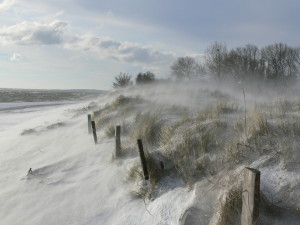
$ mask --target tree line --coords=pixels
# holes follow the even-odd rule
[[[260,48],[252,44],[248,44],[243,47],[239,47],[228,50],[227,46],[223,43],[215,42],[207,48],[204,55],[200,61],[197,61],[196,58],[188,56],[184,57],[180,57],[175,60],[171,66],[171,75],[178,79],[192,79],[197,77],[206,76],[214,77],[219,80],[230,78],[236,81],[259,81],[264,80],[278,82],[282,84],[286,84],[298,76],[300,72],[300,47],[292,47],[282,43],[277,43],[265,46]],[[114,88],[125,87],[132,84],[131,75],[124,73],[120,73],[120,75],[115,77]],[[152,82],[156,80],[154,73],[149,71],[145,73],[138,73],[135,79],[136,84],[143,84]]]
[[[226,44],[216,42],[208,47],[203,58],[202,62],[197,62],[195,58],[189,57],[179,57],[171,66],[172,75],[178,78],[186,78],[190,79],[193,77],[204,75],[210,75],[220,79],[227,78],[229,77],[239,81],[246,80],[256,80],[258,79],[271,80],[283,82],[296,78],[299,74],[300,58],[300,47],[292,47],[282,43],[278,43],[259,48],[255,45],[249,44],[243,47],[238,47],[234,49],[228,50]]]

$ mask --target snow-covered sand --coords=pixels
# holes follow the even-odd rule
[[[229,207],[226,199],[242,198],[240,194],[232,196],[242,184],[242,170],[247,166],[261,170],[261,181],[262,205],[261,216],[266,224],[283,224],[297,225],[299,220],[300,176],[297,152],[292,150],[297,148],[297,136],[280,137],[273,139],[270,147],[268,142],[261,144],[262,153],[255,152],[255,148],[245,148],[251,159],[240,161],[236,164],[210,176],[198,177],[193,184],[183,183],[179,174],[162,176],[155,188],[153,198],[144,200],[131,195],[134,184],[126,179],[129,169],[139,160],[138,153],[112,161],[112,154],[115,147],[115,139],[104,136],[104,132],[109,123],[104,124],[98,123],[98,132],[99,142],[96,146],[92,136],[88,134],[87,114],[113,105],[120,95],[124,95],[122,99],[130,102],[122,108],[115,107],[104,116],[115,123],[129,122],[139,113],[147,113],[148,109],[161,110],[161,117],[165,120],[166,124],[181,121],[180,113],[191,116],[187,122],[181,124],[183,130],[193,128],[193,116],[210,104],[215,104],[219,101],[234,101],[239,104],[240,95],[230,96],[231,90],[224,93],[191,85],[189,89],[182,85],[172,85],[136,88],[108,93],[95,100],[71,104],[57,105],[54,101],[48,105],[42,103],[24,103],[2,104],[0,115],[0,225],[55,225],[76,224],[133,225],[189,225],[204,224],[217,225],[224,224],[224,214],[228,208],[239,225],[239,208]],[[214,149],[208,149],[212,152],[205,153],[207,161],[204,165],[209,169],[209,164],[214,163]],[[234,114],[224,113],[219,117],[231,127]],[[248,122],[251,118],[251,107],[255,106],[254,100],[248,97],[247,102],[247,110]],[[230,138],[231,133],[220,127],[222,139]],[[204,118],[203,124],[209,124],[210,119]],[[298,110],[295,106],[293,114],[298,115]],[[298,127],[292,127],[295,135]],[[222,145],[219,154],[225,151]],[[293,149],[285,149],[285,144]],[[162,151],[158,147],[152,151]],[[264,147],[270,152],[266,155]],[[294,153],[294,157],[285,155]],[[134,143],[127,137],[133,147]],[[28,175],[30,167],[33,172]],[[165,144],[172,147],[170,142]],[[295,120],[296,125],[300,122]]]
[[[12,113],[1,114],[0,144],[1,148],[0,153],[0,225],[15,225],[92,224],[118,225],[149,224],[177,224],[182,214],[193,199],[194,192],[185,187],[176,186],[153,201],[145,202],[129,195],[128,186],[125,179],[129,159],[125,160],[112,162],[111,158],[114,145],[113,139],[102,140],[98,145],[94,145],[92,137],[87,133],[87,115],[83,114],[74,118],[74,110],[88,105],[87,101],[76,105],[54,106],[28,112],[21,111]],[[20,135],[24,130],[40,128],[43,132],[26,135]],[[63,126],[48,130],[43,128],[63,121]],[[34,173],[26,175],[31,167]]]

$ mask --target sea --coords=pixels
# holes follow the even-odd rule
[[[17,124],[26,119],[31,118],[34,112],[42,112],[57,107],[74,104],[94,99],[106,92],[103,90],[77,89],[68,90],[50,89],[22,89],[4,88],[0,88],[0,131],[2,131],[9,127]],[[23,116],[16,116],[21,114]]]

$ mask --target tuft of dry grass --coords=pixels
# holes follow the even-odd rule
[[[201,122],[204,121],[212,119],[220,119],[220,115],[221,115],[220,111],[217,110],[216,111],[214,107],[210,106],[211,107],[208,107],[198,112],[196,117],[197,121]]]
[[[108,124],[114,119],[114,122],[116,122],[115,119],[118,118],[123,118],[127,116],[132,114],[132,113],[135,109],[135,105],[141,103],[142,101],[143,100],[138,97],[126,97],[122,95],[119,95],[114,101],[109,104],[108,104],[103,108],[94,112],[93,117],[96,123],[97,128],[100,129],[104,127]]]
[[[139,161],[135,161],[130,167],[127,171],[127,174],[126,179],[130,181],[142,180],[144,179],[141,165]]]
[[[277,108],[277,115],[279,118],[283,118],[286,117],[287,113],[292,112],[293,110],[293,105],[296,105],[291,101],[287,100],[286,98],[280,97],[275,101],[274,106],[276,110]]]
[[[231,139],[233,140],[227,140],[224,144],[224,151],[221,153],[220,158],[222,162],[223,165],[226,165],[230,167],[233,166],[237,165],[242,161],[245,159],[245,155],[244,151],[245,149],[244,147],[246,146],[239,144],[239,142],[235,139]]]
[[[175,130],[174,126],[168,125],[166,126],[164,126],[161,130],[159,134],[159,145],[162,149],[165,145],[166,146],[171,142],[171,138],[173,137]]]
[[[276,126],[274,126],[274,132],[276,136],[281,136],[285,137],[289,136],[293,138],[296,138],[300,136],[300,122],[296,119],[294,119],[290,121],[286,121],[280,120],[282,121],[277,122]]]
[[[142,138],[145,142],[145,144],[152,145],[157,145],[160,137],[159,133],[160,134],[163,124],[163,120],[162,120],[160,115],[158,114],[148,112],[143,114],[139,113],[136,116],[136,121],[134,126],[132,129],[130,137],[131,137],[132,142],[134,142],[138,139]]]
[[[122,122],[121,129],[122,135],[126,135],[130,132],[131,128],[129,123],[124,120]]]
[[[196,118],[197,121],[202,122],[208,120],[220,120],[221,115],[226,114],[232,114],[240,111],[239,107],[237,103],[222,102],[218,102],[218,103],[207,107],[204,109],[198,112]]]
[[[233,187],[226,191],[223,196],[221,196],[222,199],[220,201],[219,209],[220,217],[219,215],[219,220],[216,225],[239,225],[240,223],[240,217],[242,209],[242,188],[240,187]]]
[[[131,195],[132,196],[136,198],[141,198],[143,199],[150,198],[151,194],[151,188],[147,185],[145,184],[144,179],[142,168],[140,163],[138,160],[134,162],[128,170],[127,173],[126,179],[129,181],[134,182],[134,184],[130,193]]]
[[[240,115],[239,115],[234,119],[233,124],[233,128],[236,132],[240,134],[245,133],[245,126],[244,117]]]
[[[213,167],[217,166],[209,158],[207,154],[211,154],[211,151],[218,151],[222,142],[221,136],[217,141],[217,137],[222,133],[227,126],[225,121],[218,119],[213,120],[209,119],[204,121],[198,119],[199,114],[194,117],[190,116],[184,118],[176,123],[167,126],[163,128],[160,134],[160,148],[164,153],[164,154],[173,165],[176,170],[181,177],[187,184],[192,184],[199,175],[204,176],[214,174],[217,170]],[[204,159],[208,159],[212,164],[208,167],[205,163]]]
[[[214,147],[216,143],[214,131],[213,126],[209,129],[208,127],[203,125],[202,126],[191,127],[183,126],[178,128],[170,127],[170,126],[163,129],[161,136],[161,140],[160,145],[164,151],[167,157],[172,163],[179,174],[185,182],[190,184],[194,182],[195,178],[199,172],[203,175],[203,174],[207,174],[203,169],[200,164],[204,154],[209,152]],[[210,170],[209,174],[213,170],[210,168],[205,168],[205,170]],[[196,132],[199,131],[201,130],[201,132]]]
[[[213,110],[216,111],[217,114],[228,114],[232,113],[237,112],[239,111],[239,107],[237,103],[221,102],[219,102],[219,103],[213,106]]]
[[[216,173],[216,167],[215,169],[214,164],[210,158],[208,154],[203,154],[202,156],[197,159],[196,165],[196,169],[200,174],[203,177],[210,176]]]
[[[151,197],[152,190],[150,186],[149,186],[144,182],[139,182],[139,184],[138,182],[131,191],[130,193],[132,197],[144,199],[151,199],[152,195]]]
[[[123,95],[119,95],[112,103],[111,105],[115,108],[121,105],[123,105],[129,102],[129,98],[128,98]]]
[[[268,122],[266,117],[261,111],[255,110],[254,110],[252,114],[252,122],[249,127],[249,131],[254,135],[260,135],[265,136],[270,135],[271,131],[271,127]]]
[[[111,138],[115,136],[115,128],[114,124],[109,124],[105,129],[105,133],[106,137]]]
[[[161,176],[161,169],[158,163],[159,162],[156,162],[154,158],[149,152],[145,150],[145,154],[147,165],[147,167],[150,179],[150,184],[152,185],[147,185],[145,181],[144,180],[144,175],[142,170],[142,166],[139,160],[134,162],[127,172],[127,180],[135,182],[135,186],[134,184],[133,189],[131,192],[132,196],[145,199],[147,198],[151,198],[154,188]]]

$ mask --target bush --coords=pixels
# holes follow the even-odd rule
[[[124,73],[120,73],[119,75],[115,77],[115,82],[113,83],[113,87],[116,88],[123,88],[128,86],[132,84],[131,78],[132,76],[128,74]]]
[[[151,72],[147,71],[149,72],[143,73],[139,73],[136,78],[136,84],[141,84],[150,83],[154,81],[155,81],[155,74]]]

